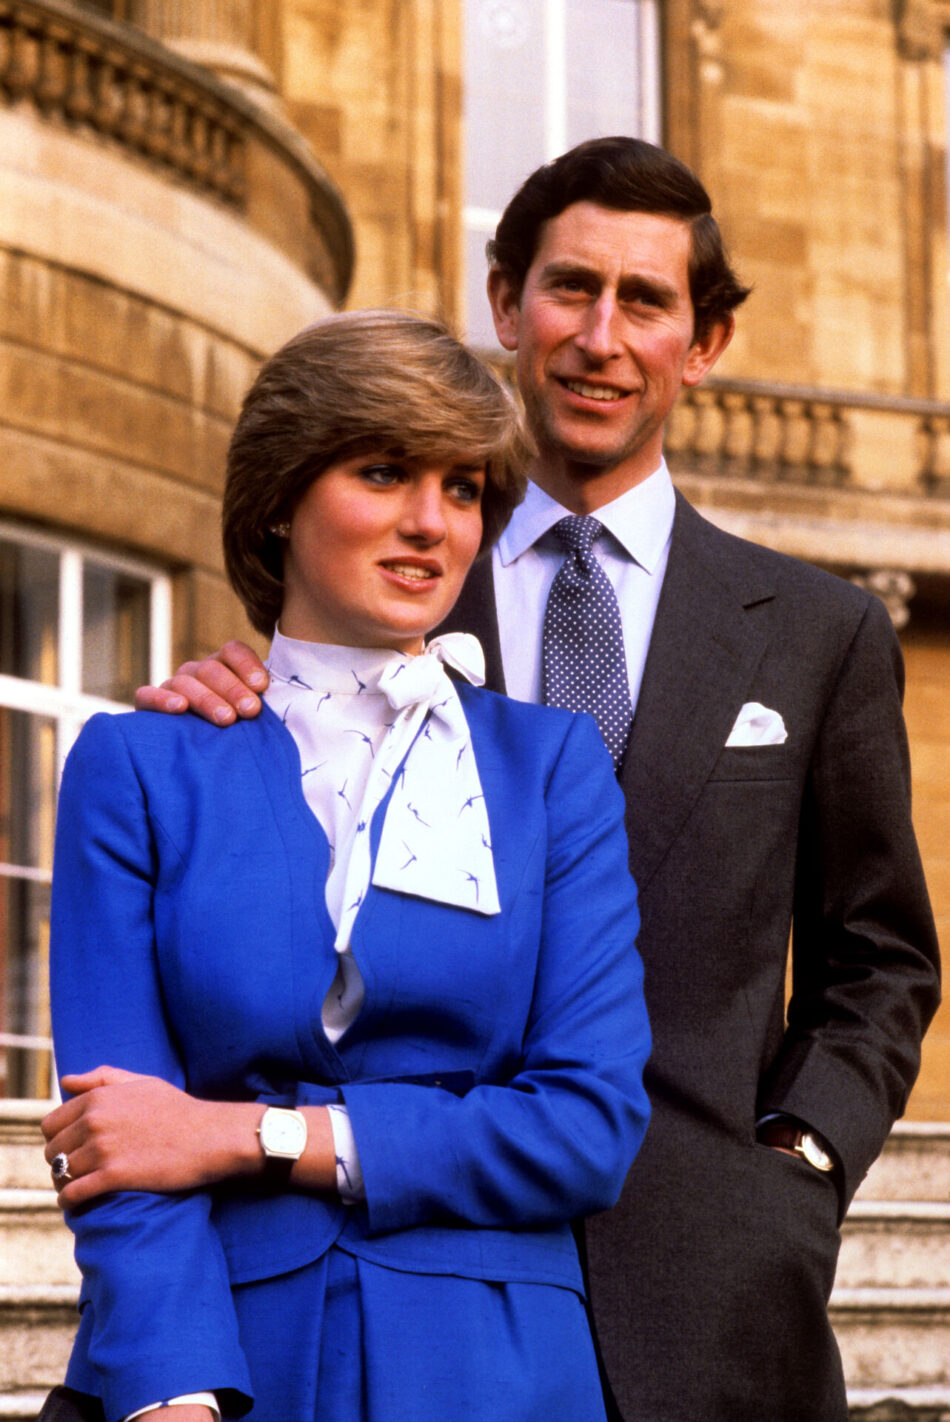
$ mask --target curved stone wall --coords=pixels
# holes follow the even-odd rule
[[[301,326],[333,309],[345,296],[353,267],[352,233],[341,199],[298,134],[270,111],[136,31],[54,1],[13,4],[0,0],[0,468],[0,512],[152,558],[175,575],[175,649],[184,656],[242,628],[222,577],[217,532],[224,449],[239,403],[259,360]]]

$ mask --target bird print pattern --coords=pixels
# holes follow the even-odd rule
[[[437,639],[418,658],[387,650],[338,647],[290,640],[277,632],[268,663],[271,683],[265,698],[298,744],[304,797],[334,847],[325,892],[328,911],[337,931],[338,974],[323,1005],[323,1026],[331,1041],[337,1042],[358,1013],[363,994],[362,981],[349,949],[353,927],[369,883],[487,914],[500,912],[488,817],[468,727],[456,689],[444,671],[444,659],[477,684],[484,680],[484,662],[478,640],[463,633]],[[393,785],[374,866],[369,831],[376,810]]]

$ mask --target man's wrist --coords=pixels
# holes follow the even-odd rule
[[[782,1116],[774,1116],[760,1121],[755,1135],[759,1143],[800,1157],[815,1169],[823,1173],[831,1173],[835,1168],[836,1162],[830,1147],[819,1134],[793,1118]]]

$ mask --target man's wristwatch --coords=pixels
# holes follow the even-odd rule
[[[307,1143],[307,1120],[299,1110],[277,1107],[268,1107],[264,1112],[257,1131],[265,1158],[265,1176],[281,1183],[288,1182],[294,1164],[302,1155]]]
[[[834,1170],[834,1161],[821,1140],[814,1132],[809,1131],[786,1119],[773,1119],[762,1123],[757,1129],[757,1139],[761,1144],[790,1151],[800,1156],[816,1169],[826,1173]]]

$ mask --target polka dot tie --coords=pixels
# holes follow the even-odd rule
[[[543,628],[542,698],[545,704],[593,714],[617,769],[623,756],[630,729],[632,713],[618,600],[611,584],[591,549],[604,530],[602,524],[593,517],[565,516],[551,530],[568,553],[556,576],[548,597]]]

